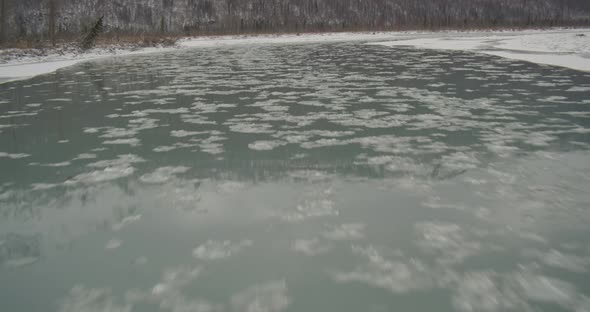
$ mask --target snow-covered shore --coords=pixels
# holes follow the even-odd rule
[[[556,29],[548,30],[459,32],[455,31],[435,32],[372,32],[271,35],[247,36],[216,36],[180,39],[175,47],[123,48],[95,49],[87,53],[74,53],[52,52],[39,56],[17,56],[0,59],[0,83],[13,80],[26,79],[37,75],[49,73],[80,62],[113,56],[118,56],[169,51],[174,49],[214,47],[233,45],[287,43],[337,42],[342,41],[370,41],[369,44],[378,44],[392,47],[405,46],[427,49],[458,50],[492,55],[537,63],[561,66],[584,71],[590,71],[590,29]]]
[[[432,35],[422,34],[413,38],[398,38],[394,40],[370,43],[392,47],[407,46],[422,49],[449,50],[467,51],[536,63],[564,67],[582,71],[590,71],[590,29],[570,29],[539,31],[505,32],[473,33],[439,33]]]
[[[16,49],[8,51],[2,51],[6,54],[11,54],[17,56],[9,56],[0,61],[0,83],[4,83],[10,81],[26,79],[39,75],[50,73],[62,68],[86,61],[115,56],[132,55],[137,54],[161,52],[172,50],[176,48],[164,47],[148,47],[144,48],[124,47],[116,48],[97,48],[85,53],[79,53],[74,50],[65,52],[57,49],[48,51],[41,55],[19,54]]]

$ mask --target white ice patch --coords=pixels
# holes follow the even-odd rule
[[[273,149],[280,146],[285,145],[285,142],[279,141],[256,141],[254,142],[249,144],[248,147],[253,150],[264,151],[272,150]]]
[[[350,272],[338,272],[333,274],[333,278],[340,283],[362,283],[374,287],[385,289],[396,294],[403,294],[411,291],[431,288],[436,284],[427,267],[417,260],[413,259],[408,262],[396,261],[391,261],[386,259],[380,254],[378,250],[371,246],[365,248],[354,246],[352,251],[362,256],[369,262],[365,265],[361,266]]]
[[[179,293],[182,288],[189,284],[200,275],[201,271],[202,271],[200,267],[190,268],[180,267],[166,270],[163,275],[161,281],[154,286],[151,291],[151,295],[158,297],[164,297],[173,296]]]
[[[169,166],[157,168],[154,172],[142,175],[140,178],[141,182],[154,184],[167,182],[175,176],[175,175],[187,172],[191,168],[183,166],[175,166],[177,167]]]
[[[135,168],[128,165],[120,165],[103,168],[103,169],[77,175],[63,183],[66,185],[72,185],[80,183],[84,184],[88,184],[99,183],[113,180],[129,176],[135,172]]]
[[[527,311],[527,304],[512,290],[505,287],[503,289],[496,281],[496,275],[486,272],[475,272],[473,273],[467,273],[463,278],[459,280],[457,287],[453,287],[452,304],[458,311],[467,312],[475,312],[479,311],[484,312],[509,311]]]
[[[32,156],[31,155],[23,153],[12,153],[0,152],[0,158],[4,158],[19,159],[24,158]]]
[[[108,241],[105,246],[105,249],[115,249],[119,248],[122,244],[122,241],[118,239],[112,239]]]
[[[61,301],[59,312],[131,312],[133,307],[129,304],[120,304],[116,303],[110,289],[91,288],[87,288],[81,285],[78,285],[71,289],[67,297]]]
[[[41,166],[50,167],[65,167],[70,165],[72,164],[68,161],[64,161],[66,162],[52,163],[44,164],[40,164]]]
[[[61,184],[42,183],[33,183],[32,185],[31,183],[32,190],[47,190],[60,186]]]
[[[185,137],[208,133],[204,131],[195,131],[177,130],[172,130],[170,135],[173,137],[177,137],[180,138]]]
[[[243,240],[237,243],[233,243],[229,240],[221,241],[216,241],[210,240],[205,243],[199,246],[193,250],[193,257],[202,260],[218,260],[227,258],[241,251],[245,248],[250,246],[254,243],[250,240]]]
[[[159,146],[155,148],[152,150],[155,152],[168,152],[180,148],[176,146]]]
[[[108,140],[103,142],[103,144],[112,145],[122,145],[139,146],[140,144],[140,140],[136,138],[128,138],[126,139],[122,139]]]
[[[415,225],[416,230],[420,238],[417,244],[425,251],[429,253],[438,254],[437,261],[443,264],[461,263],[466,258],[477,254],[481,249],[480,243],[469,241],[464,237],[464,232],[458,225],[449,223],[443,223],[423,222]]]
[[[21,258],[9,259],[3,262],[4,267],[9,268],[17,268],[30,265],[35,263],[40,259],[37,257],[23,257]]]
[[[137,163],[145,162],[144,158],[131,154],[125,154],[123,155],[117,155],[117,159],[109,160],[103,160],[88,164],[89,167],[102,168],[117,166],[129,166],[130,164]]]
[[[124,218],[119,222],[115,224],[113,224],[112,229],[115,231],[121,230],[121,229],[130,224],[138,221],[141,219],[141,215],[131,215],[133,216],[128,216]]]
[[[365,232],[366,225],[361,223],[349,223],[347,224],[342,224],[331,228],[323,232],[323,237],[327,239],[334,240],[356,240],[361,239],[365,237]]]
[[[217,188],[220,192],[227,194],[229,194],[234,193],[243,189],[246,187],[246,184],[242,182],[236,181],[225,181],[218,183]]]
[[[325,245],[317,238],[307,240],[305,239],[298,239],[294,241],[291,248],[292,250],[303,254],[309,256],[313,256],[321,254],[327,252],[330,248],[329,246]]]
[[[93,159],[97,158],[97,156],[96,154],[88,153],[81,153],[72,160],[76,160]]]
[[[577,292],[572,284],[553,278],[525,273],[515,276],[515,279],[525,297],[530,300],[541,302],[550,302],[566,306],[572,303],[577,293]]]
[[[571,254],[564,253],[554,249],[547,252],[533,251],[525,252],[525,255],[531,256],[539,260],[544,264],[552,267],[564,269],[573,272],[580,273],[584,273],[590,271],[590,257],[584,257]]]
[[[565,91],[572,92],[590,92],[590,86],[574,86]]]
[[[113,128],[107,127],[105,132],[101,135],[98,137],[105,138],[117,138],[128,137],[133,136],[137,134],[137,130],[133,129],[117,128]],[[85,130],[85,132],[91,133],[93,133],[89,131],[93,131],[94,128],[90,128]]]
[[[238,123],[230,125],[230,130],[234,132],[245,133],[272,133],[273,131],[272,129],[271,131],[272,125],[268,124],[258,123]]]
[[[297,206],[295,211],[291,213],[286,213],[280,216],[286,221],[293,222],[301,221],[308,218],[321,217],[331,216],[335,216],[339,215],[339,211],[334,207],[334,201],[327,199],[319,199],[317,200],[307,200]]]

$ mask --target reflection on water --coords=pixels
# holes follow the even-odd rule
[[[0,303],[12,311],[388,311],[585,311],[590,310],[590,229],[589,95],[590,75],[569,70],[455,52],[422,51],[357,44],[333,44],[245,46],[193,50],[90,62],[26,81],[3,84],[0,91]]]

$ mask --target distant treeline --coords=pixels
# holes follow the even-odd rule
[[[107,32],[125,34],[149,33],[178,34],[211,34],[277,32],[298,32],[362,30],[424,29],[561,26],[590,25],[590,0],[0,0],[0,40],[9,41],[21,38],[42,40],[79,35],[101,16],[103,16]]]

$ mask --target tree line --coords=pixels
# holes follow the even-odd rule
[[[590,1],[586,0],[0,0],[0,41],[24,39],[49,40],[54,42],[56,37],[75,36],[85,32],[99,17],[104,16],[105,28],[108,33],[127,34],[149,33],[154,34],[207,34],[335,31],[352,30],[444,29],[508,27],[567,26],[590,25]]]

